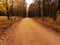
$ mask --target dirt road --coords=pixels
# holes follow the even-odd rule
[[[41,24],[39,25],[36,23],[32,19],[28,18],[23,19],[22,21],[20,21],[20,23],[18,25],[16,25],[16,27],[12,28],[12,30],[14,30],[15,34],[14,33],[15,37],[14,38],[11,38],[11,42],[9,42],[9,45],[60,45],[60,38],[52,32],[53,32],[49,31],[50,29],[49,29],[41,25]],[[12,41],[12,39],[14,39],[14,41]],[[11,44],[12,43],[12,44]]]

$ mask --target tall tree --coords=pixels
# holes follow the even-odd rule
[[[60,0],[58,0],[58,8],[60,14]]]
[[[8,20],[9,18],[8,7],[8,0],[6,0],[6,4],[7,14]]]

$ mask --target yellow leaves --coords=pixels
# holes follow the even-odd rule
[[[5,12],[3,13],[7,12],[6,7],[2,4],[0,4],[0,11]]]
[[[60,14],[58,14],[57,17],[56,21],[60,22]]]

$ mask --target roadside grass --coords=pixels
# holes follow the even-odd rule
[[[4,32],[5,34],[5,30],[6,32],[8,27],[9,28],[11,26],[13,26],[11,25],[17,21],[21,20],[21,18],[14,16],[10,17],[9,21],[6,16],[0,16],[0,37]]]
[[[23,19],[22,18],[15,16],[10,17],[9,21],[7,18],[7,16],[0,16],[0,45],[4,45],[8,44],[8,39],[11,37],[9,36],[12,32],[12,30],[8,30],[9,27],[10,29],[10,25],[11,27],[14,23],[19,21]]]
[[[44,23],[46,23],[49,27],[53,29],[53,31],[58,32],[60,32],[60,21],[56,20],[58,19],[54,20],[51,18],[48,17],[44,19]]]
[[[55,32],[59,34],[60,34],[60,15],[58,15],[56,20],[53,20],[53,18],[45,17],[44,16],[44,21],[42,21],[42,18],[35,18],[33,19],[39,23],[41,23],[47,27],[50,28]]]
[[[11,26],[14,21],[10,19],[8,20],[6,16],[0,16],[0,45],[1,45],[6,42],[6,40],[7,40],[5,36],[6,36],[7,28],[9,28],[10,24]],[[6,44],[4,44],[4,45],[5,45]]]

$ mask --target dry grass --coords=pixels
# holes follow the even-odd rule
[[[9,25],[9,24],[13,22],[12,20],[8,20],[6,16],[1,16],[0,19],[0,30],[4,28]]]
[[[13,23],[19,20],[19,18],[14,16],[12,17],[8,20],[6,16],[0,16],[0,37],[7,29],[8,28],[11,26],[12,26]]]
[[[0,16],[0,45],[3,45],[1,44],[6,42],[9,37],[6,35],[8,31],[7,28],[11,28],[9,27],[12,26],[14,22],[15,23],[17,21],[21,20],[23,18],[19,18],[15,16],[12,17],[8,20],[6,16]],[[6,37],[7,37],[7,38],[6,39]],[[6,44],[4,44],[4,45],[5,45]]]
[[[44,21],[43,22],[41,18],[34,18],[34,20],[35,20],[39,23],[41,23],[46,26],[50,28],[54,31],[58,33],[60,33],[60,15],[58,15],[56,20],[52,20],[54,19],[48,17],[44,17]]]
[[[60,32],[60,21],[56,20],[58,19],[54,20],[52,18],[48,18],[48,17],[44,19],[44,22],[48,24],[47,25],[51,27],[54,31],[59,32]]]

